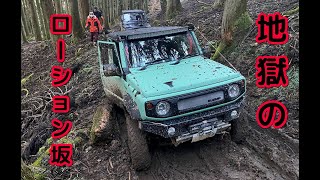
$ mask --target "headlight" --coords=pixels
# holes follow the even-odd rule
[[[170,109],[170,105],[169,103],[165,101],[162,101],[157,104],[155,110],[156,108],[156,113],[160,116],[164,116],[168,114]]]
[[[234,98],[238,96],[240,93],[240,89],[238,85],[236,84],[231,84],[233,85],[229,86],[228,90],[228,94],[230,98]]]

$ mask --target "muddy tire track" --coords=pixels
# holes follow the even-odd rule
[[[152,161],[153,163],[148,171],[138,172],[139,178],[143,180],[146,179],[209,179],[278,179],[298,179],[298,175],[294,172],[290,172],[290,170],[296,170],[295,163],[290,163],[290,160],[294,160],[296,158],[296,154],[292,155],[284,155],[280,160],[282,163],[273,159],[269,154],[264,152],[265,149],[268,149],[267,144],[252,145],[253,141],[250,136],[248,141],[243,144],[238,145],[231,140],[229,135],[226,135],[221,141],[216,137],[211,138],[195,143],[186,143],[177,147],[171,146],[160,146],[152,148],[153,154]],[[278,157],[274,153],[273,158]],[[288,152],[281,152],[284,154]]]

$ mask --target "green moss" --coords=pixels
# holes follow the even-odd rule
[[[43,155],[39,157],[31,166],[33,170],[32,169],[34,179],[39,180],[43,180],[45,179],[45,175],[41,172],[44,172],[45,171],[45,167],[44,169],[41,164],[43,159],[44,155]],[[40,171],[41,170],[43,171]]]
[[[221,52],[226,48],[226,44],[222,42],[221,41],[217,49],[216,50],[216,51],[212,57],[211,58],[212,60],[216,60],[220,55]]]
[[[50,146],[54,143],[54,139],[50,137],[50,138],[47,139],[43,147],[40,148],[37,154],[38,158],[30,165],[31,170],[30,170],[32,173],[32,180],[35,180],[33,179],[40,180],[44,180],[45,178],[45,174],[43,173],[46,169],[45,168],[47,164],[48,166],[48,162],[47,161],[45,165],[44,159],[47,159],[47,156],[49,156]],[[57,144],[72,144],[75,146],[80,144],[84,140],[80,137],[75,135],[77,135],[79,133],[85,132],[84,128],[76,131],[70,131],[68,135],[62,138],[55,142]],[[31,179],[24,179],[27,180],[31,180]]]
[[[221,41],[216,51],[212,57],[210,58],[214,60],[217,59],[220,55],[220,53],[226,54],[234,50],[242,40],[247,32],[248,28],[250,27],[253,22],[248,12],[245,12],[236,20],[232,29],[233,35],[232,34],[233,40],[232,38],[232,43],[227,45],[224,41]]]
[[[21,179],[24,180],[34,180],[34,174],[30,167],[25,164],[21,158]]]
[[[59,139],[57,144],[72,144],[72,140],[70,139],[66,136],[64,137],[60,139]]]
[[[298,6],[295,8],[290,10],[283,13],[283,15],[288,16],[292,15],[298,12],[299,12],[299,6]]]
[[[43,156],[39,156],[41,157],[38,157],[36,161],[32,163],[32,166],[37,167],[41,167],[41,161],[42,163]]]
[[[104,109],[100,106],[99,106],[96,111],[93,118],[93,124],[90,131],[90,140],[91,142],[95,142],[96,138],[95,134],[94,132],[97,127],[100,120],[98,119],[102,116],[103,110]]]
[[[250,16],[248,12],[247,11],[241,15],[235,22],[234,29],[235,27],[234,32],[246,30],[250,27],[253,21]]]
[[[81,144],[83,139],[80,137],[76,137],[74,140],[74,145],[76,146],[80,144]]]
[[[38,154],[42,154],[46,151],[46,147],[45,146],[41,147],[38,151]]]
[[[33,162],[32,166],[41,168],[42,167],[42,163],[41,165],[43,159],[45,156],[49,156],[49,144],[45,144],[44,146],[39,149],[38,154],[37,152],[38,158],[37,157],[36,161]]]
[[[47,139],[45,144],[48,145],[52,144],[53,142],[53,137],[52,139],[51,137]]]
[[[41,168],[42,166],[42,161],[45,156],[49,156],[50,152],[49,154],[51,144],[53,144],[53,140],[51,137],[47,139],[45,145],[39,149],[38,154],[37,152],[38,157],[35,162],[33,162],[32,166]],[[77,145],[81,143],[82,142],[82,138],[81,137],[77,137],[73,139],[70,138],[72,137],[66,136],[57,141],[57,144],[70,144]],[[71,131],[70,134],[72,134]]]

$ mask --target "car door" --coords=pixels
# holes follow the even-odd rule
[[[122,74],[121,63],[116,45],[116,43],[107,41],[98,41],[98,56],[100,68],[100,73],[104,90],[106,94],[108,99],[122,101],[122,95],[120,90]],[[117,104],[122,102],[116,102]]]

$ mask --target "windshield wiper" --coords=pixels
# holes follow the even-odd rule
[[[170,56],[170,61],[175,60],[171,63],[169,64],[171,65],[175,65],[181,62],[180,61],[180,60],[175,58],[172,56]]]
[[[193,55],[190,54],[186,55],[184,57],[177,59],[173,57],[170,57],[171,60],[174,60],[173,64],[172,62],[171,65],[175,65],[181,62],[179,61],[182,59],[184,59],[189,57],[193,57],[199,55],[197,54],[191,54]]]
[[[150,62],[146,62],[144,66],[143,66],[138,70],[145,70],[148,65],[153,64],[156,62],[162,61],[165,59],[158,59]]]
[[[186,55],[183,57],[179,59],[183,59],[196,56],[199,54],[189,54],[187,55]]]

